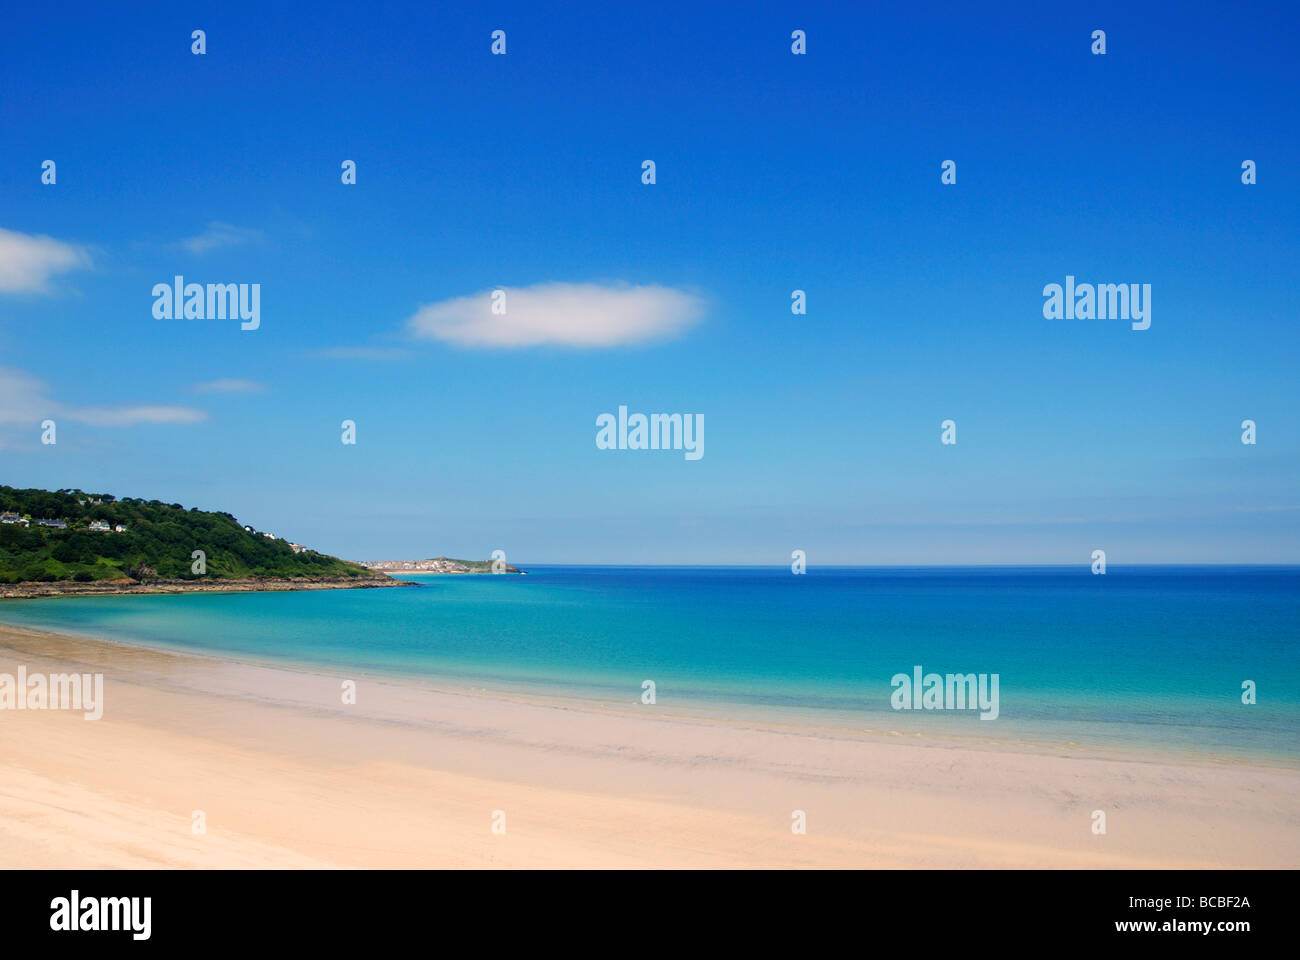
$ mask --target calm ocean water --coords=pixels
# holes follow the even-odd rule
[[[215,654],[306,663],[337,670],[379,673],[582,698],[631,710],[648,678],[656,683],[658,709],[936,737],[962,737],[1102,748],[1129,747],[1300,764],[1300,567],[1112,567],[1098,577],[1079,568],[813,568],[797,577],[786,568],[666,568],[527,566],[528,576],[426,577],[419,588],[286,593],[82,598],[0,602],[0,620],[27,626]],[[1000,717],[982,722],[975,711],[894,711],[890,678],[919,664],[928,672],[999,674]],[[1258,704],[1240,703],[1244,680],[1257,683]]]

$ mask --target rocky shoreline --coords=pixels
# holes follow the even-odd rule
[[[44,597],[143,594],[263,592],[339,589],[356,589],[413,586],[417,584],[381,575],[371,578],[325,577],[315,578],[256,578],[213,580],[175,580],[151,579],[146,581],[120,580],[85,582],[64,581],[48,582],[30,582],[0,585],[0,599],[40,598]]]

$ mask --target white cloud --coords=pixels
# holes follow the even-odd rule
[[[260,231],[236,226],[213,220],[201,234],[181,241],[181,245],[193,254],[200,255],[219,249],[237,246],[262,239],[263,235]]]
[[[422,306],[407,322],[408,331],[416,338],[445,341],[461,346],[510,348],[545,345],[594,348],[640,343],[672,336],[692,325],[704,312],[701,298],[677,289],[655,285],[644,286],[554,283],[521,288],[505,288],[505,314],[492,313],[492,290]]]
[[[48,279],[54,274],[90,266],[90,255],[84,248],[42,235],[29,235],[0,228],[0,293],[48,292]]]
[[[62,413],[64,417],[89,425],[109,427],[130,426],[143,423],[156,424],[193,423],[206,420],[206,412],[194,408],[176,405],[152,405],[129,407],[64,407]]]
[[[158,424],[195,423],[206,419],[206,412],[195,408],[176,405],[150,405],[115,407],[66,405],[51,398],[48,385],[42,380],[16,368],[0,367],[0,423],[9,426],[24,425],[36,432],[41,421],[47,418],[68,420],[98,427],[121,427],[147,423]]]
[[[244,379],[224,378],[195,384],[192,389],[198,393],[253,393],[262,392],[266,389],[265,385],[255,381]]]

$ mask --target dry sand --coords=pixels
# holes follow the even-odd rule
[[[341,703],[341,675],[238,663],[0,627],[0,673],[103,672],[104,718],[91,721],[72,711],[0,711],[0,865],[11,867],[1288,867],[1300,866],[1300,771],[1180,760],[1053,753],[673,717],[634,702],[617,709],[359,678],[355,706]],[[1106,811],[1107,833],[1094,835],[1091,813]],[[807,834],[791,832],[793,811],[806,814]],[[492,833],[494,811],[505,811],[505,834]],[[195,810],[202,811],[207,832],[192,830]]]

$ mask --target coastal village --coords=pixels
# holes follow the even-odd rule
[[[35,518],[12,511],[0,512],[0,524],[12,524],[29,528],[33,523],[38,527],[60,530],[69,529],[70,521],[59,518]],[[127,526],[121,523],[111,524],[102,520],[84,521],[84,529],[92,532],[107,533],[127,533]],[[307,553],[309,548],[297,543],[286,541],[295,554]],[[88,500],[78,499],[78,505],[103,505],[102,499]],[[273,540],[284,539],[267,532],[261,532],[262,537]],[[70,524],[74,530],[83,526],[83,521],[73,520]],[[256,534],[260,532],[251,527],[244,524],[243,529],[249,533]]]
[[[374,571],[387,573],[400,572],[454,574],[484,573],[491,571],[491,561],[461,561],[442,556],[420,560],[396,561],[356,561],[362,566]],[[518,568],[506,564],[505,573],[519,573]]]
[[[188,587],[185,568],[190,566],[190,547],[172,549],[177,539],[176,523],[194,536],[213,536],[222,523],[233,523],[249,537],[263,537],[277,545],[276,555],[283,544],[304,561],[278,561],[255,549],[256,559],[240,558],[253,571],[280,562],[288,580],[330,580],[320,569],[332,562],[352,569],[337,571],[339,583],[360,585],[359,567],[378,583],[396,574],[522,574],[520,568],[508,564],[499,551],[490,559],[457,559],[440,555],[423,559],[396,559],[392,561],[344,561],[241,522],[231,514],[207,514],[181,505],[89,494],[77,489],[47,490],[14,490],[0,486],[0,529],[31,528],[31,533],[47,532],[57,536],[16,539],[11,535],[2,540],[14,549],[0,549],[1,581],[12,584],[38,584],[44,592],[85,592],[104,587],[99,581],[148,578],[159,579],[156,569],[166,565],[172,577],[186,580],[177,586]],[[100,534],[111,540],[122,534],[119,544],[97,548],[85,536]],[[159,523],[174,524],[161,540],[155,528]],[[4,596],[29,596],[30,592],[4,593]],[[125,515],[112,507],[126,505]],[[145,563],[141,557],[153,557],[153,563]]]
[[[309,551],[309,548],[297,543],[286,541],[296,555]],[[275,540],[283,539],[273,534],[265,532],[261,532],[262,536],[268,539]],[[259,532],[250,526],[245,525],[243,528],[246,532],[255,534]]]
[[[480,563],[456,560],[444,557],[410,561],[358,561],[359,565],[377,572],[415,572],[453,574],[481,573],[491,568],[487,562]],[[69,529],[69,520],[50,518],[35,518],[10,511],[0,512],[0,524],[14,524],[29,528],[33,523],[39,527],[60,530]],[[92,532],[107,533],[126,533],[127,527],[122,524],[111,524],[99,519],[84,523],[84,528]],[[252,526],[242,525],[245,531],[252,534],[258,534],[270,540],[283,540],[274,534],[255,530]],[[310,548],[294,542],[285,541],[296,555],[309,552]],[[103,503],[98,500],[92,501],[78,500],[81,505]],[[83,526],[83,522],[74,520],[71,525],[73,529]],[[520,572],[514,566],[507,566],[506,571],[511,573]]]
[[[412,572],[456,574],[482,573],[491,568],[489,563],[457,560],[443,557],[409,561],[358,561],[359,565],[377,572]],[[35,518],[12,511],[0,512],[0,524],[11,524],[29,527],[33,524],[40,527],[57,530],[82,529],[99,533],[125,533],[128,527],[123,524],[112,524],[102,520],[85,521],[56,518]],[[251,526],[242,525],[244,530],[251,534],[258,534],[270,540],[284,540],[275,534],[257,530]],[[285,541],[295,554],[310,552],[310,548],[295,542]],[[88,500],[78,499],[78,505],[100,505],[104,502],[100,499]],[[506,566],[506,572],[515,573],[520,571],[512,566]]]
[[[69,528],[69,522],[63,519],[41,518],[36,519],[13,512],[2,512],[0,516],[0,523],[18,525],[29,528],[33,522],[39,527],[63,530]],[[122,524],[111,525],[104,521],[90,521],[85,528],[93,532],[116,533],[126,533],[127,527]]]

